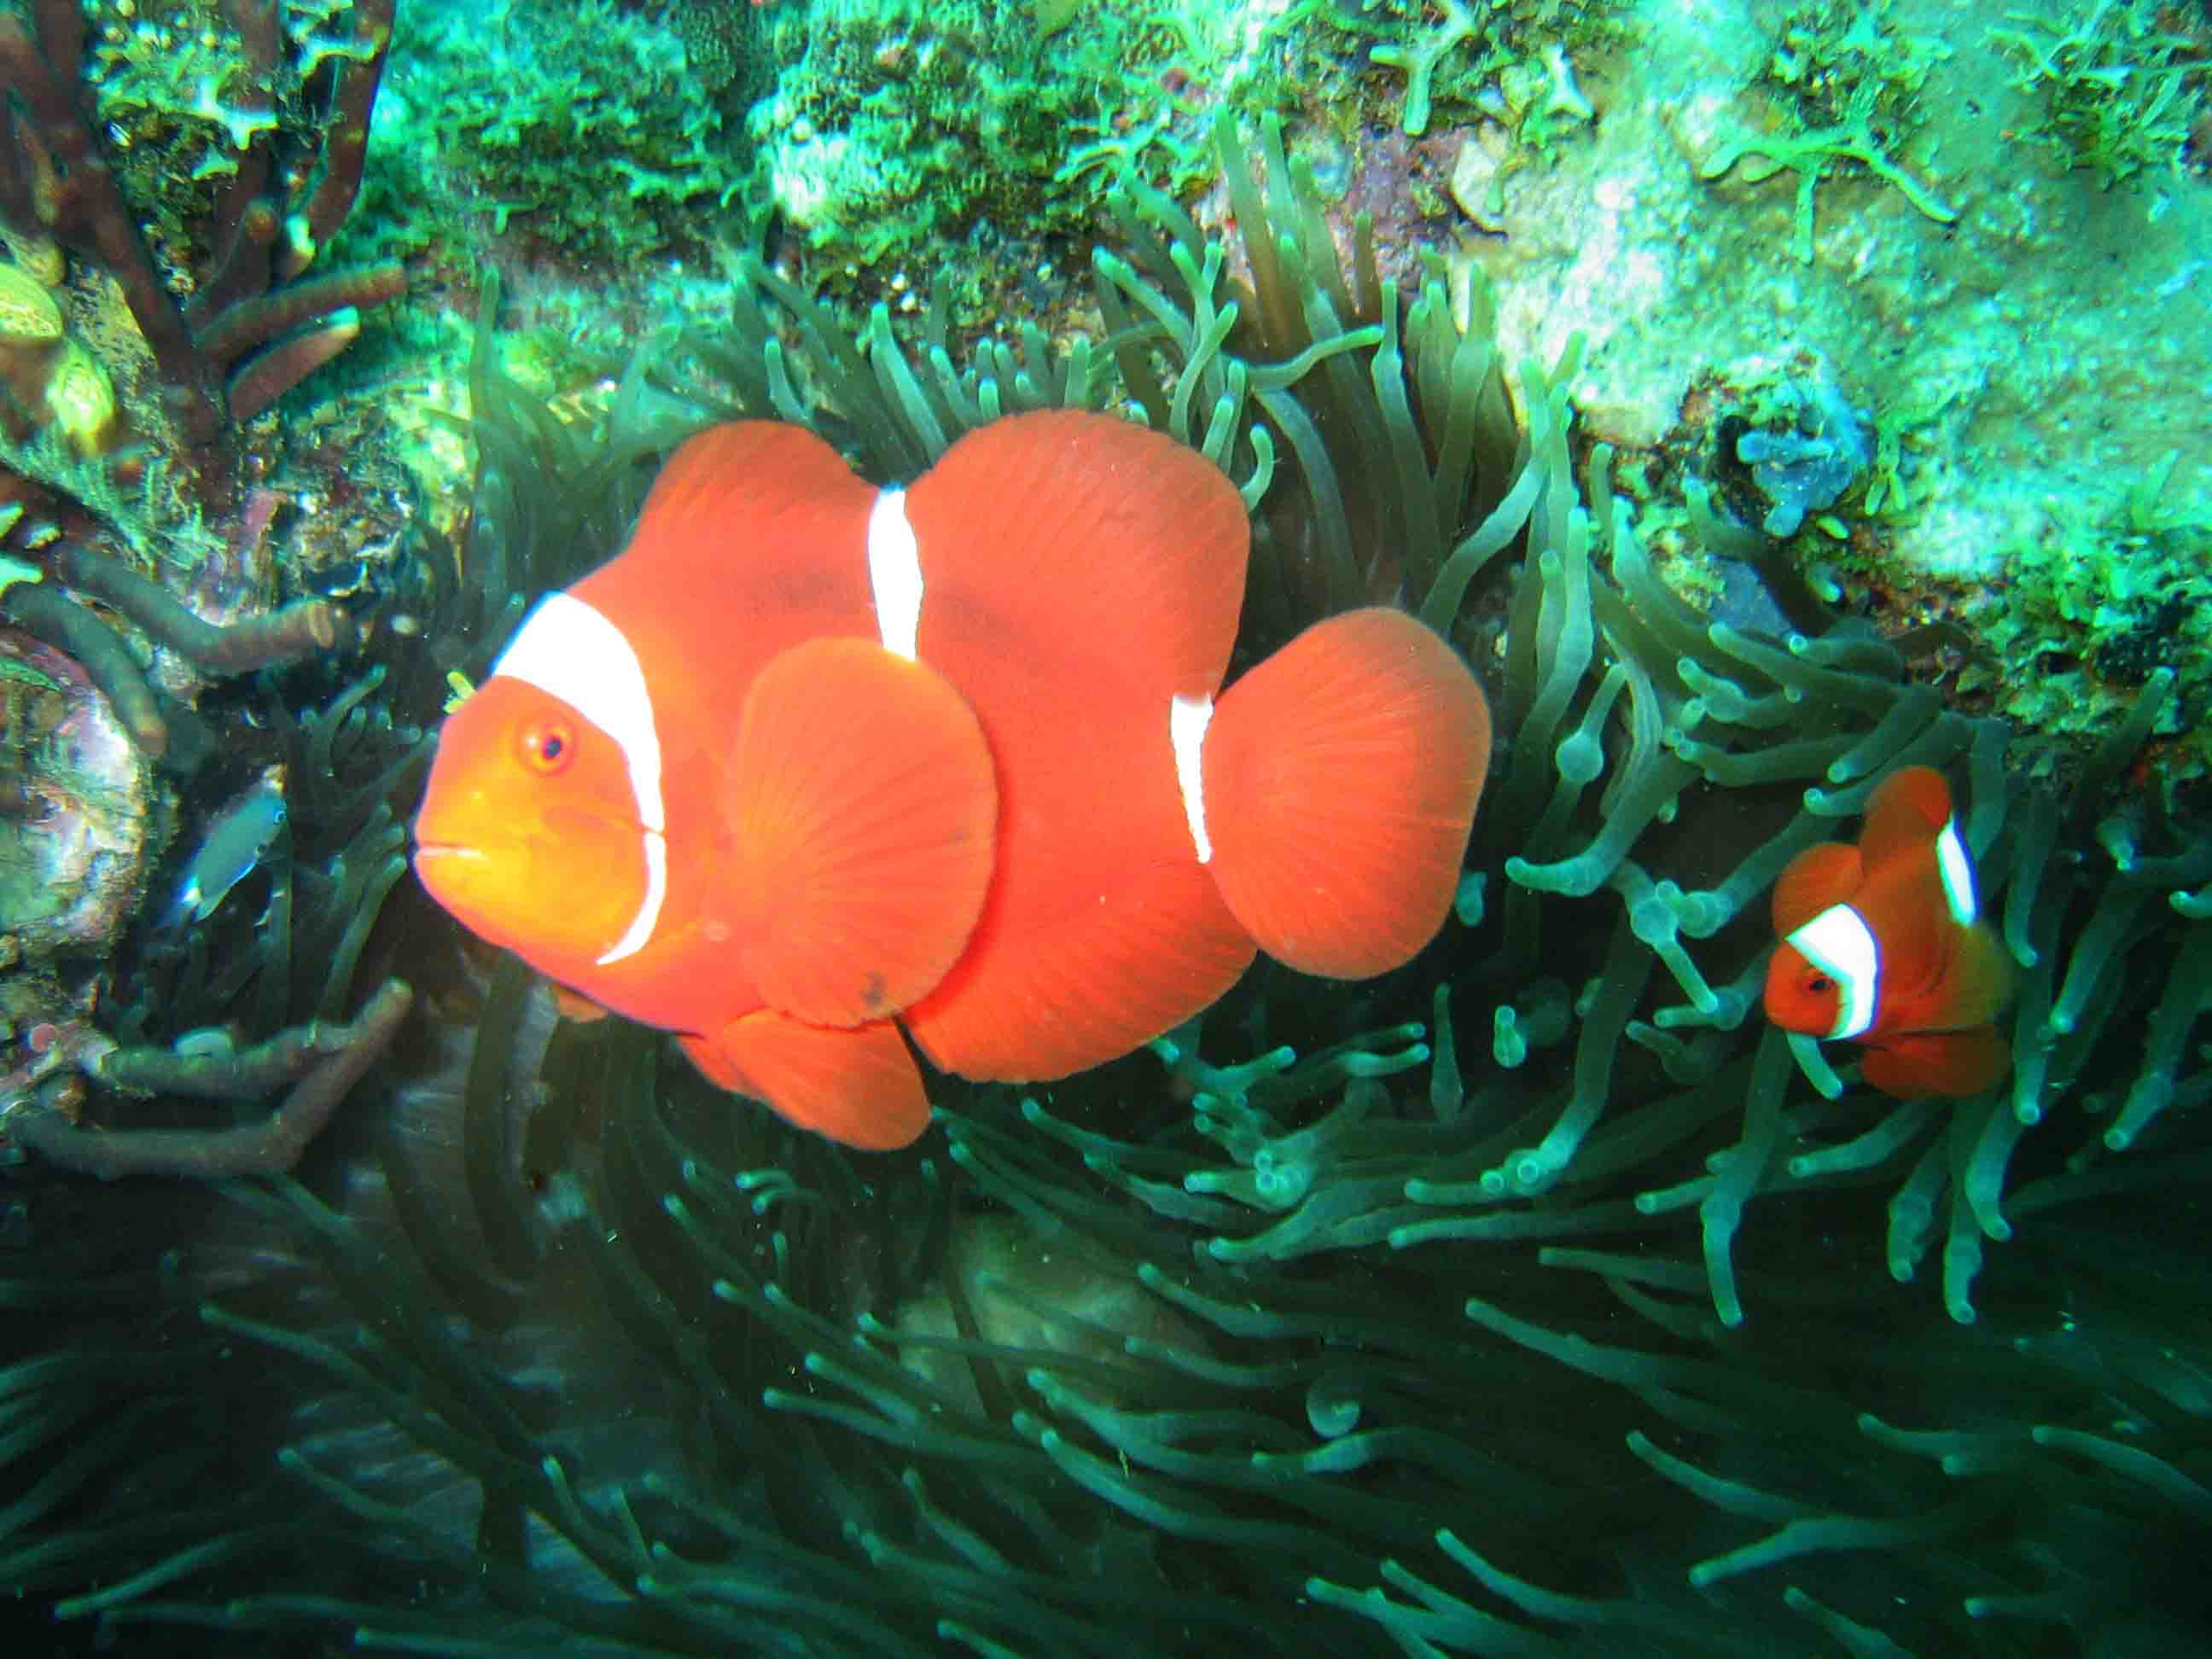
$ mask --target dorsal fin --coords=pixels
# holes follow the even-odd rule
[[[872,632],[865,565],[866,523],[875,493],[827,443],[804,428],[756,420],[713,427],[688,440],[661,469],[624,551],[570,590],[617,616],[634,636],[659,632],[681,654],[719,656],[748,642],[769,653],[821,632]],[[741,592],[745,603],[733,617],[731,599]]]
[[[1863,874],[1859,849],[1844,842],[1823,842],[1805,849],[1790,860],[1776,883],[1771,904],[1776,937],[1785,939],[1832,904],[1847,902],[1857,890]]]
[[[973,639],[981,621],[1010,648],[1103,659],[1146,701],[1213,694],[1226,671],[1243,594],[1249,546],[1249,520],[1235,488],[1210,460],[1164,435],[1103,414],[1060,410],[1010,416],[969,434],[907,492],[906,507],[929,587],[921,617],[921,655],[937,661],[933,635]]]
[[[633,549],[650,548],[657,558],[725,560],[737,526],[821,512],[844,514],[857,507],[863,517],[872,490],[823,440],[805,428],[781,422],[748,420],[711,427],[686,441],[663,466],[650,491],[629,545]]]
[[[1918,766],[1903,769],[1885,778],[1870,796],[1858,845],[1863,868],[1871,876],[1900,858],[1926,855],[1952,816],[1952,795],[1943,775],[1931,768]]]

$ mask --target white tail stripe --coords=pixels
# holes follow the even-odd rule
[[[1936,855],[1945,896],[1952,917],[1960,927],[1972,926],[1978,917],[1978,901],[1972,863],[1954,817],[1948,821],[1936,842]]]
[[[1831,1039],[1855,1038],[1870,1030],[1878,1011],[1880,988],[1880,953],[1878,943],[1862,915],[1849,905],[1837,904],[1826,908],[1789,936],[1787,942],[1838,984],[1840,1008],[1834,1025],[1826,1035]]]
[[[1177,696],[1170,699],[1170,734],[1180,793],[1197,862],[1208,863],[1212,851],[1206,829],[1202,776],[1202,744],[1215,708],[1212,697],[1193,699]]]
[[[919,620],[924,589],[917,540],[903,511],[904,490],[886,489],[878,492],[870,514],[867,531],[867,556],[872,602],[878,617],[881,644],[887,650],[910,661],[916,659]]]
[[[492,673],[526,683],[566,702],[617,744],[624,757],[640,824],[647,879],[641,906],[619,941],[597,961],[603,966],[642,949],[653,933],[667,893],[666,825],[662,783],[663,763],[652,697],[641,662],[623,632],[593,606],[563,592],[549,595],[533,610],[495,665]]]

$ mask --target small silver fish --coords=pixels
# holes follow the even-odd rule
[[[216,817],[189,866],[165,921],[167,926],[179,926],[187,920],[202,921],[211,915],[234,886],[256,868],[285,823],[284,768],[274,765]]]

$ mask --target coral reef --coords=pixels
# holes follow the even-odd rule
[[[1079,229],[1094,201],[1087,188],[1061,191],[1061,184],[1111,179],[1113,161],[1137,162],[1152,143],[1172,149],[1179,110],[1146,76],[1167,67],[1157,48],[1147,49],[1140,9],[1113,5],[1093,8],[1080,27],[1048,27],[1032,6],[995,0],[927,6],[912,0],[829,0],[774,24],[781,69],[772,92],[751,109],[747,129],[760,149],[766,196],[790,228],[835,263],[861,266],[917,256],[932,238],[966,237],[981,222],[987,233],[1031,240]],[[1066,133],[1080,123],[1099,134],[1094,145],[1070,146]],[[1201,32],[1213,24],[1194,16],[1188,28]]]
[[[1980,607],[1978,632],[1994,659],[1961,673],[1961,690],[1988,689],[2005,714],[2045,735],[2041,767],[2054,764],[2053,744],[2070,735],[2106,732],[2123,716],[2154,672],[2166,664],[2179,676],[2158,746],[2177,773],[2196,775],[2212,764],[2208,648],[2212,648],[2212,514],[2163,500],[2181,457],[2173,451],[2112,501],[2085,499],[2055,504],[2046,520],[2003,549],[2006,579],[2001,597]]]
[[[1758,521],[1769,536],[1784,538],[1796,535],[1811,514],[1832,507],[1859,483],[1875,457],[1858,413],[1848,404],[1826,365],[1812,365],[1810,374],[1794,373],[1795,367],[1756,363],[1728,366],[1722,375],[1743,399],[1743,408],[1717,408],[1716,435],[1730,459],[1749,469],[1749,481],[1767,503]]]
[[[352,908],[317,944],[338,972],[333,991],[301,1006],[276,965],[247,1019],[230,1005],[252,969],[288,957],[293,922],[283,913],[233,941],[209,1015],[239,1025],[214,1036],[149,1015],[141,974],[167,950],[183,957],[159,972],[172,993],[205,978],[209,940],[236,922],[120,951],[198,779],[220,788],[235,737],[201,708],[211,684],[326,655],[356,640],[348,611],[278,568],[271,527],[283,505],[249,424],[360,333],[362,311],[404,291],[397,264],[329,270],[320,257],[353,210],[395,13],[391,0],[292,5],[276,0],[179,0],[146,7],[42,0],[0,10],[0,218],[13,258],[0,276],[0,535],[11,544],[0,592],[10,673],[7,882],[0,901],[13,1017],[0,1040],[9,1146],[106,1176],[140,1171],[211,1174],[285,1168],[398,1028],[405,988],[374,997],[349,1026]],[[191,1075],[163,1073],[159,1094],[218,1097],[214,1107],[161,1107],[134,1127],[126,1101],[148,1087],[109,1061],[185,1042]],[[289,1083],[289,1103],[251,1127],[216,1118]],[[390,851],[362,844],[340,895],[356,901]],[[235,1047],[280,1066],[226,1058]]]
[[[2179,168],[2199,125],[2212,115],[2212,78],[2205,62],[2212,43],[2212,22],[2188,19],[2182,9],[2130,0],[2125,3],[2073,4],[2055,20],[2032,13],[2009,14],[2005,26],[1989,31],[2015,65],[2019,86],[2039,95],[2044,106],[2033,134],[2069,166],[2093,169],[2106,190],[2150,167]]]
[[[1610,3],[1566,6],[1522,0],[1447,0],[1440,9],[1381,0],[1354,13],[1332,6],[1293,9],[1314,14],[1316,27],[1367,42],[1367,60],[1404,77],[1397,124],[1408,137],[1425,134],[1438,104],[1456,105],[1501,118],[1512,128],[1516,142],[1539,154],[1547,151],[1559,135],[1594,118],[1595,112],[1577,84],[1571,58],[1622,44],[1633,36],[1632,8]],[[1436,9],[1443,13],[1431,25],[1427,14]]]
[[[687,4],[635,8],[599,0],[555,4],[544,0],[477,0],[417,11],[393,50],[390,95],[380,105],[379,161],[370,173],[363,234],[384,249],[478,251],[519,244],[551,251],[587,267],[615,266],[671,248],[710,243],[744,215],[753,161],[743,137],[743,108],[760,74],[753,7]]]
[[[1806,264],[1814,259],[1814,198],[1821,178],[1839,167],[1862,168],[1897,187],[1914,206],[1933,221],[1949,224],[1957,216],[1899,161],[1917,123],[1919,98],[1932,67],[1945,50],[1936,40],[1895,33],[1889,0],[1863,5],[1852,0],[1808,0],[1787,9],[1779,19],[1763,80],[1772,94],[1777,114],[1772,129],[1742,133],[1724,143],[1704,162],[1702,176],[1715,180],[1733,173],[1752,185],[1788,170],[1797,177],[1796,257]]]
[[[41,962],[63,953],[97,954],[112,943],[143,896],[152,830],[150,769],[142,744],[80,661],[12,629],[0,629],[0,747],[15,793],[0,820],[0,906],[11,963],[27,957]],[[19,582],[0,596],[3,604],[25,590]],[[64,604],[58,611],[65,617],[87,614]]]
[[[211,464],[224,427],[259,412],[356,337],[361,310],[400,293],[404,275],[393,264],[307,276],[303,273],[351,210],[366,154],[367,127],[392,26],[392,0],[359,0],[345,12],[345,34],[307,33],[297,41],[286,33],[278,0],[237,0],[226,12],[240,53],[239,82],[228,104],[211,76],[188,88],[169,81],[171,100],[193,99],[223,135],[210,169],[224,175],[212,207],[213,240],[188,306],[179,307],[162,277],[85,108],[76,77],[86,54],[86,15],[76,0],[40,0],[25,12],[0,14],[0,102],[6,112],[0,222],[38,253],[31,263],[52,267],[56,248],[91,262],[113,279],[155,363],[157,407],[195,458]],[[318,165],[288,173],[276,166],[273,73],[289,60],[305,85],[329,62],[330,111]],[[151,24],[129,33],[139,54],[162,54],[167,32]]]
[[[394,1038],[413,1001],[410,986],[394,977],[371,994],[349,1020],[356,969],[405,864],[392,802],[418,782],[428,757],[423,733],[362,707],[385,677],[374,670],[302,724],[276,708],[288,806],[244,874],[266,890],[263,905],[215,904],[180,933],[174,913],[156,908],[137,915],[137,939],[112,989],[100,975],[71,994],[47,967],[75,968],[133,919],[152,866],[141,822],[129,848],[106,848],[78,874],[77,910],[97,909],[103,932],[62,936],[25,921],[17,937],[38,970],[17,975],[4,1048],[12,1068],[0,1081],[0,1141],[105,1179],[143,1174],[222,1176],[287,1170]],[[100,797],[51,811],[45,832],[82,859]],[[130,805],[145,815],[145,762],[112,726],[105,752],[140,783]],[[282,1088],[289,1091],[277,1107],[253,1121],[235,1121],[233,1109]],[[43,791],[59,773],[49,757],[30,775]],[[21,828],[25,847],[41,825]]]

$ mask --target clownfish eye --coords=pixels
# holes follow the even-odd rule
[[[575,746],[574,734],[566,722],[555,720],[533,721],[520,731],[517,744],[519,756],[525,766],[538,774],[549,775],[562,770],[573,757]]]
[[[1834,980],[1826,975],[1815,973],[1806,982],[1806,988],[1815,994],[1824,994],[1836,988]]]

